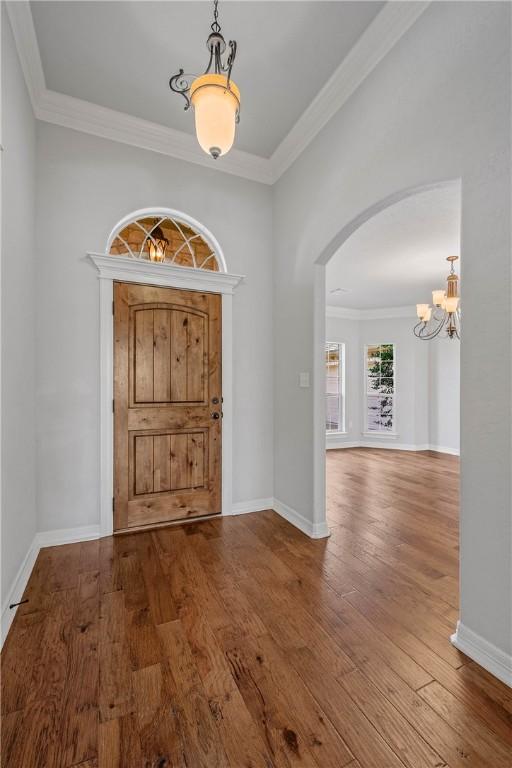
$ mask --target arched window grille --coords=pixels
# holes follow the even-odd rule
[[[124,224],[112,238],[109,253],[113,256],[124,256],[138,259],[218,272],[223,271],[216,254],[203,235],[192,228],[191,224],[170,215],[147,215]]]

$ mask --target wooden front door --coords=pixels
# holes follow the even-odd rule
[[[127,283],[114,283],[114,531],[217,513],[221,511],[221,295]]]

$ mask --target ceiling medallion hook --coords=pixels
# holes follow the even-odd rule
[[[169,79],[169,86],[172,91],[183,96],[185,100],[185,111],[194,106],[197,139],[201,147],[215,159],[227,153],[234,143],[236,125],[239,123],[240,109],[240,91],[231,78],[231,74],[237,51],[237,41],[229,41],[229,53],[224,64],[223,56],[226,51],[226,45],[218,19],[218,0],[214,0],[213,20],[211,30],[206,43],[209,54],[208,64],[203,74],[199,76],[187,74],[181,69]]]

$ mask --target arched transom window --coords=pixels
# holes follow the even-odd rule
[[[147,215],[123,224],[119,230],[112,235],[109,253],[113,256],[126,256],[136,259],[171,264],[179,266],[218,272],[223,271],[213,247],[202,234],[194,229],[191,224],[170,215]]]

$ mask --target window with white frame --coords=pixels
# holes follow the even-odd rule
[[[395,431],[395,402],[396,392],[395,345],[391,344],[367,345],[365,351],[366,423],[366,431],[374,433],[391,433]]]
[[[326,432],[343,432],[345,429],[345,399],[344,395],[345,389],[345,363],[344,344],[327,342],[325,346],[326,382]]]

